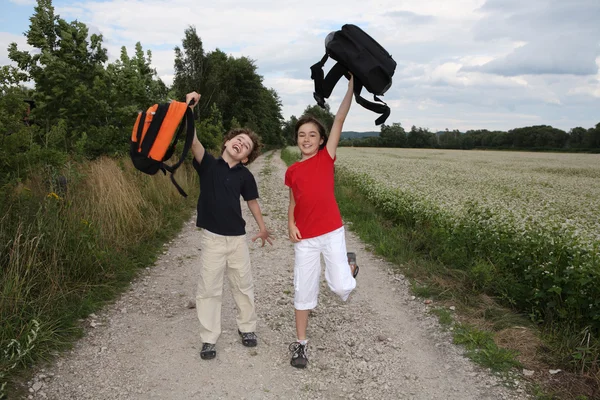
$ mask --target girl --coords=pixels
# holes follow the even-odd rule
[[[296,124],[296,140],[301,153],[301,160],[291,165],[287,170],[285,176],[285,185],[290,188],[290,199],[288,213],[289,238],[294,244],[295,253],[294,284],[295,294],[294,299],[297,340],[289,346],[292,353],[291,365],[298,368],[305,368],[308,362],[306,349],[307,345],[306,333],[308,322],[309,311],[317,306],[321,270],[320,255],[323,254],[326,265],[325,277],[330,289],[345,301],[356,285],[355,278],[358,270],[353,253],[346,253],[345,233],[339,209],[334,194],[334,163],[344,121],[351,105],[353,92],[353,77],[350,77],[348,89],[336,115],[329,137],[327,137],[324,126],[312,116],[302,116]],[[348,264],[351,258],[352,265]]]

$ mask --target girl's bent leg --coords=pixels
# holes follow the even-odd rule
[[[323,254],[326,266],[325,277],[330,289],[340,297],[345,302],[356,286],[356,280],[352,275],[352,271],[348,261],[345,238],[345,233],[344,226],[338,229],[325,235],[323,239],[326,242]]]

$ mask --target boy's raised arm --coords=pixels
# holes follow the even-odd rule
[[[352,101],[354,86],[353,76],[351,75],[348,85],[348,89],[335,117],[328,139],[326,147],[331,157],[335,158],[336,154],[336,150],[340,139],[343,126],[346,117],[350,108]]]
[[[195,134],[191,149],[193,155],[195,159],[200,164],[204,156],[205,150],[203,146],[197,136],[195,128],[193,133]],[[186,103],[193,109],[198,103],[200,99],[201,95],[195,92],[190,93],[186,94]]]

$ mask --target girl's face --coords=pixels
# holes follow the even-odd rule
[[[318,128],[316,124],[310,122],[300,126],[297,137],[297,144],[300,150],[302,155],[302,159],[306,159],[311,157],[317,154],[319,147],[323,142],[323,138],[320,136]]]

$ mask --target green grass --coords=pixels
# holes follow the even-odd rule
[[[518,368],[522,367],[521,363],[516,360],[516,352],[501,348],[497,346],[493,339],[493,333],[481,330],[466,324],[457,324],[454,329],[454,343],[464,345],[467,350],[467,356],[475,362],[496,372],[506,372],[514,368]]]
[[[441,325],[447,327],[453,324],[453,320],[451,312],[448,309],[440,307],[434,307],[430,312],[438,317],[438,319]]]
[[[167,241],[175,236],[191,213],[198,193],[194,172],[181,167],[177,174],[178,182],[183,185],[189,195],[187,199],[182,198],[173,188],[167,176],[145,176],[131,168],[130,163],[101,159],[89,165],[74,167],[67,172],[69,185],[66,193],[55,193],[44,178],[27,182],[22,187],[4,188],[0,195],[0,318],[0,388],[0,398],[6,394],[14,396],[11,378],[27,372],[27,367],[39,361],[50,359],[54,353],[70,346],[82,333],[78,320],[99,309],[126,288],[141,268],[151,266]]]

